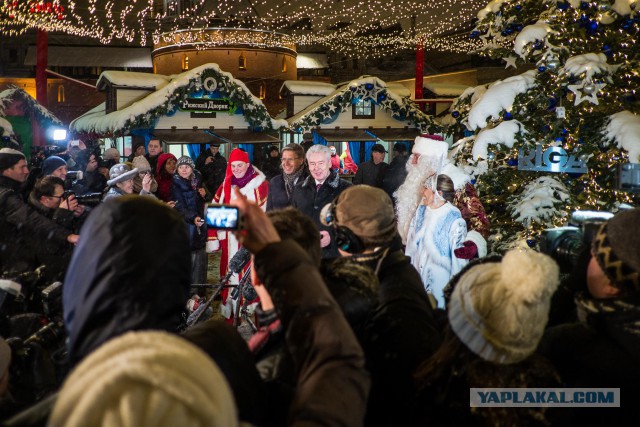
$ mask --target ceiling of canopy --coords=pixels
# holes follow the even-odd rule
[[[471,49],[468,33],[472,27],[478,11],[487,4],[487,0],[293,0],[57,0],[50,2],[27,0],[7,0],[0,3],[0,30],[2,34],[15,35],[36,28],[93,38],[105,44],[124,42],[148,45],[177,30],[184,30],[215,27],[252,28],[264,33],[276,32],[284,34],[287,40],[300,46],[319,45],[338,51],[367,56],[383,55],[391,51],[414,48],[417,40],[422,40],[427,49],[466,51]],[[263,36],[259,43],[266,43]]]

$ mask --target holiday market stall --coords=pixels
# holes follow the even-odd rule
[[[470,37],[483,42],[481,54],[495,59],[502,58],[508,68],[533,63],[536,68],[512,77],[466,90],[450,108],[448,132],[456,135],[471,134],[455,143],[451,154],[457,163],[475,177],[480,195],[491,220],[493,249],[501,253],[513,245],[539,246],[541,230],[565,224],[574,210],[617,211],[622,203],[638,207],[640,200],[640,49],[637,41],[640,30],[640,2],[627,0],[587,2],[577,0],[546,2],[532,1],[492,1],[478,13],[478,22]]]
[[[422,112],[408,97],[408,91],[400,85],[391,86],[376,77],[361,77],[338,87],[330,93],[314,102],[287,119],[292,134],[291,138],[297,137],[312,140],[314,144],[335,145],[339,151],[348,147],[353,160],[358,164],[370,158],[372,145],[379,142],[388,150],[392,147],[394,142],[403,141],[408,145],[421,133],[435,133],[441,129],[433,118]],[[304,82],[298,82],[296,91],[304,93]],[[318,89],[316,85],[309,90]]]
[[[62,122],[48,110],[41,105],[25,91],[17,87],[12,87],[0,92],[0,137],[9,138],[19,143],[27,157],[31,154],[32,147],[43,146],[54,139],[53,131],[57,129],[61,130],[63,126]]]
[[[104,72],[98,82],[98,89],[107,91],[107,101],[72,122],[71,130],[76,133],[102,138],[109,138],[118,141],[120,153],[126,156],[137,139],[146,143],[152,138],[159,138],[165,145],[166,150],[178,155],[188,154],[195,158],[206,144],[220,144],[228,154],[234,146],[240,146],[252,156],[254,143],[271,143],[280,144],[280,140],[275,136],[278,129],[287,125],[285,121],[272,119],[261,101],[249,91],[243,83],[222,70],[215,64],[206,64],[175,76],[163,76],[155,74],[119,72]]]

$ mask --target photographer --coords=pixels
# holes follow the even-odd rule
[[[79,236],[60,226],[53,221],[37,212],[24,202],[19,193],[20,186],[26,179],[29,172],[25,156],[21,152],[6,148],[0,150],[0,210],[1,214],[0,219],[0,271],[23,272],[30,268],[29,261],[33,258],[25,242],[27,236],[37,238],[43,241],[50,240],[58,245],[66,246],[66,242],[73,244],[77,243]]]
[[[78,219],[73,215],[78,203],[72,196],[68,197],[63,188],[64,182],[59,178],[52,176],[46,176],[37,182],[29,197],[28,203],[38,212],[71,232],[79,227]],[[71,255],[71,247],[66,245],[62,248],[57,244],[48,240],[43,242],[36,238],[28,237],[30,247],[34,248],[37,260],[36,265],[46,265],[46,275],[49,280],[62,280]]]
[[[547,330],[538,350],[553,362],[568,387],[603,387],[620,388],[621,409],[595,408],[576,413],[579,419],[574,425],[625,425],[638,416],[634,405],[640,398],[640,371],[637,366],[640,359],[640,256],[640,234],[636,231],[640,220],[640,208],[620,212],[600,226],[591,245],[591,257],[586,269],[585,290],[575,296],[580,322],[555,326]]]

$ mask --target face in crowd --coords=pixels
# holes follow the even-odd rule
[[[125,181],[117,183],[116,182],[116,186],[125,193],[128,194],[132,194],[133,192],[134,182],[133,184],[133,179],[130,179]]]
[[[249,167],[249,163],[248,163],[241,161],[235,161],[231,163],[231,170],[233,175],[238,179],[243,178],[246,173]]]
[[[171,158],[167,160],[165,164],[165,170],[171,175],[173,175],[174,174],[176,170],[177,160],[172,158]]]
[[[25,182],[29,174],[29,171],[26,160],[22,159],[20,161],[10,168],[6,169],[2,172],[2,175],[19,182]]]
[[[299,169],[303,165],[304,159],[300,157],[296,157],[295,151],[289,150],[283,150],[282,152],[281,161],[282,167],[285,174],[289,175],[293,173]]]
[[[182,164],[177,168],[178,174],[179,176],[185,179],[189,179],[193,171],[191,167],[192,166],[190,166],[186,164]]]
[[[159,140],[150,140],[149,144],[148,145],[148,151],[149,155],[153,157],[157,156],[162,153],[161,145]]]
[[[66,165],[62,165],[56,169],[50,174],[63,180],[63,182],[66,178],[68,171],[67,167]]]
[[[322,153],[309,153],[307,156],[308,163],[311,176],[317,181],[324,181],[329,175],[331,166],[330,162],[327,158],[326,154]]]

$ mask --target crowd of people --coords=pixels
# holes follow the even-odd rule
[[[514,248],[502,256],[487,253],[490,222],[469,177],[447,159],[448,144],[438,135],[421,135],[411,144],[395,143],[389,165],[384,161],[387,150],[380,144],[373,145],[371,159],[355,169],[330,146],[292,144],[268,150],[259,168],[241,148],[232,149],[227,160],[213,144],[196,158],[165,153],[159,140],[136,146],[126,163],[111,148],[102,154],[79,146],[69,158],[50,156],[30,172],[26,158],[18,149],[0,149],[0,233],[0,271],[8,277],[45,265],[49,280],[63,280],[62,303],[68,366],[61,388],[24,412],[10,388],[11,348],[0,338],[0,414],[14,416],[6,425],[331,425],[339,426],[580,425],[635,425],[635,401],[640,395],[640,257],[640,237],[631,231],[640,221],[640,209],[623,210],[602,224],[567,280],[562,279],[555,259],[531,249]],[[474,388],[552,388],[571,387],[620,388],[620,408],[469,407],[469,389]],[[206,296],[191,284],[206,284],[209,253],[218,251],[225,286],[219,296],[219,316],[185,327],[195,294]],[[206,204],[232,205],[239,210],[241,229],[230,230],[207,225]],[[250,337],[242,336],[229,323],[237,320],[238,305],[244,305],[255,328]],[[103,202],[85,206],[83,194],[100,193]],[[231,292],[247,280],[255,294]],[[237,256],[248,249],[252,257],[237,268]],[[69,169],[85,172],[68,180]]]

